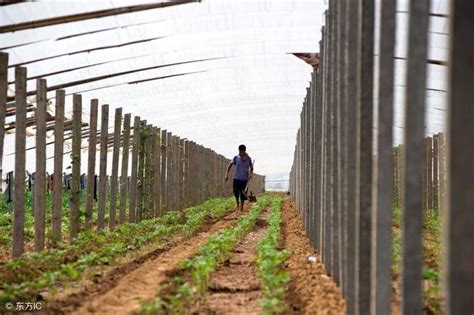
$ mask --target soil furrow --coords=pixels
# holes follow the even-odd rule
[[[208,287],[208,294],[205,300],[200,304],[191,309],[191,314],[260,314],[262,310],[259,303],[263,296],[260,290],[260,282],[257,277],[257,268],[253,261],[256,253],[256,245],[264,236],[269,213],[267,208],[262,213],[261,219],[257,223],[254,228],[239,245],[234,251],[230,259],[220,266],[212,276],[211,280]]]
[[[285,248],[291,251],[291,254],[285,263],[285,268],[290,274],[291,278],[287,292],[286,301],[289,306],[286,314],[345,314],[346,305],[344,300],[341,295],[341,291],[327,274],[317,252],[313,249],[307,236],[300,215],[293,202],[288,198],[284,199],[282,211],[283,220],[282,229],[282,241]],[[311,262],[308,261],[308,256],[317,256],[317,262]]]
[[[224,217],[208,223],[195,235],[188,239],[178,238],[173,240],[169,244],[157,249],[146,255],[113,270],[91,284],[86,286],[81,290],[62,299],[54,301],[50,309],[53,313],[94,314],[131,314],[139,309],[139,301],[148,299],[155,296],[161,282],[167,278],[166,274],[174,270],[179,262],[193,256],[198,248],[205,243],[210,235],[234,224],[239,215],[238,211],[234,211]]]

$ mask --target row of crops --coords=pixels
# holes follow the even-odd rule
[[[53,299],[61,289],[76,283],[99,276],[104,268],[111,265],[129,253],[140,250],[151,243],[154,247],[180,239],[189,239],[207,223],[228,215],[235,207],[233,198],[214,198],[194,207],[187,208],[182,211],[171,211],[158,218],[147,219],[136,223],[125,223],[112,230],[103,230],[99,232],[88,230],[81,232],[74,243],[62,242],[55,247],[38,252],[30,252],[19,258],[7,259],[0,263],[0,305],[13,301],[37,301]],[[269,212],[264,236],[257,241],[254,262],[263,296],[259,303],[266,314],[283,311],[287,307],[284,301],[286,285],[290,279],[288,272],[281,266],[290,253],[279,248],[282,197],[275,195],[264,195],[230,226],[211,235],[205,244],[199,247],[195,255],[179,263],[180,273],[170,284],[161,287],[156,293],[156,298],[142,302],[139,312],[145,314],[168,313],[181,313],[191,306],[206,299],[209,281],[215,272],[232,254],[237,245],[253,230],[264,212]],[[9,226],[7,221],[2,228]]]
[[[254,204],[246,215],[240,217],[236,224],[209,237],[208,242],[199,248],[195,256],[181,262],[179,275],[175,276],[171,282],[161,287],[155,299],[143,302],[140,310],[140,314],[154,314],[167,313],[180,314],[185,313],[187,309],[193,305],[201,303],[205,300],[208,294],[208,288],[209,282],[215,272],[225,261],[229,259],[236,247],[248,234],[255,226],[263,211],[268,208],[270,212],[265,235],[257,244],[257,251],[254,261],[257,266],[257,274],[260,281],[260,289],[263,293],[263,298],[259,301],[265,314],[272,314],[284,311],[287,307],[284,302],[284,296],[287,283],[290,279],[288,272],[283,269],[282,264],[288,255],[288,251],[279,249],[280,226],[282,222],[281,215],[281,197],[267,195]]]
[[[49,248],[40,252],[30,252],[19,258],[6,260],[0,263],[0,282],[2,286],[0,290],[0,304],[21,299],[30,301],[42,299],[41,293],[47,289],[51,295],[59,285],[79,280],[92,275],[88,274],[88,268],[93,266],[108,265],[118,258],[147,244],[154,243],[158,244],[170,241],[178,234],[191,235],[197,230],[210,218],[219,218],[233,208],[234,200],[227,198],[215,198],[207,201],[197,206],[188,208],[182,211],[170,211],[160,217],[141,221],[137,223],[126,223],[113,230],[103,230],[99,232],[88,230],[81,232],[74,243],[60,243],[56,248]],[[8,228],[9,222],[2,225],[3,230]]]

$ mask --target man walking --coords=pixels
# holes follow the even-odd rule
[[[234,195],[236,199],[238,209],[240,205],[240,210],[242,213],[243,209],[244,202],[247,198],[244,192],[248,182],[252,177],[253,169],[253,165],[252,160],[246,152],[246,146],[242,144],[238,146],[239,154],[235,156],[232,161],[228,166],[225,177],[226,182],[228,180],[229,174],[233,164],[236,167],[233,178],[233,189]],[[240,198],[240,204],[239,203]]]

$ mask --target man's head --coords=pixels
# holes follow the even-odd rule
[[[239,149],[239,154],[240,156],[244,156],[246,152],[246,146],[242,144],[240,146],[239,144],[238,151]]]

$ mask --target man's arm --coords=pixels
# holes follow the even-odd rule
[[[250,159],[249,167],[248,172],[248,178],[251,179],[253,174],[254,169],[252,160]]]

